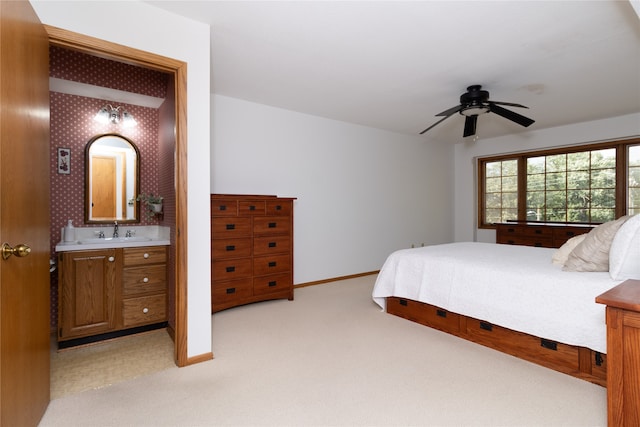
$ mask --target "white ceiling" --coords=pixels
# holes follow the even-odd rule
[[[415,135],[437,121],[436,114],[459,104],[459,97],[469,85],[480,84],[490,92],[491,100],[524,104],[530,109],[506,107],[537,121],[530,128],[524,128],[494,114],[482,115],[478,122],[478,135],[484,138],[640,112],[640,18],[629,1],[556,1],[351,1],[298,1],[282,2],[260,1],[148,1],[151,5],[211,25],[211,91],[217,94],[338,120]],[[464,118],[456,114],[425,134],[425,138],[462,140]]]

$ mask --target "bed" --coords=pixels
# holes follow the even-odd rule
[[[552,257],[563,249],[569,254],[578,249],[574,242],[572,248],[560,249],[473,242],[462,242],[395,251],[389,256],[381,269],[372,293],[373,300],[388,313],[397,315],[600,385],[606,386],[606,342],[605,306],[594,302],[597,296],[623,282],[628,277],[612,275],[609,271],[567,271],[563,264],[552,264]],[[639,259],[627,254],[629,248],[633,251],[640,247],[640,216],[636,216],[629,226],[623,229],[626,220],[619,223],[608,242],[609,249],[618,230],[625,233],[624,242],[628,264],[637,265]],[[580,242],[588,240],[583,235]]]

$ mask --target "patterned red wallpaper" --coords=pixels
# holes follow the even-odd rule
[[[169,75],[161,72],[93,56],[79,52],[58,47],[50,46],[49,73],[51,77],[83,83],[161,98],[166,96],[167,86]]]
[[[159,109],[150,108],[55,92],[50,92],[50,230],[51,259],[55,259],[55,246],[61,239],[61,229],[71,218],[75,226],[86,227],[84,223],[84,149],[89,140],[99,134],[112,133],[121,134],[134,142],[140,151],[141,163],[140,173],[141,181],[140,186],[141,192],[158,194],[162,184],[162,191],[170,191],[172,187],[166,186],[167,174],[173,179],[173,164],[164,159],[160,168],[159,140],[160,124]],[[50,76],[109,87],[164,98],[167,91],[168,78],[166,74],[106,60],[52,46],[50,50]],[[98,123],[93,119],[98,110],[106,104],[121,105],[136,119],[138,126],[131,128],[124,128],[119,125]],[[59,174],[57,170],[57,148],[70,148],[70,174]],[[57,327],[57,271],[51,275],[51,321],[52,331]],[[149,218],[142,213],[140,225],[164,225],[165,217],[160,220]],[[170,150],[175,141],[163,142]],[[174,196],[160,193],[171,201],[175,200]],[[165,203],[165,210],[172,210]]]

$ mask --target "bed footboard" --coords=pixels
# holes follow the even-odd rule
[[[432,305],[404,298],[387,297],[387,313],[392,314],[439,330],[549,368],[602,386],[606,386],[606,355],[587,348],[564,344],[501,327],[487,322],[448,311]]]

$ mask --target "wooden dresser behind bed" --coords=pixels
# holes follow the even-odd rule
[[[592,230],[595,225],[579,224],[529,222],[509,222],[496,224],[496,243],[554,248],[558,248],[564,244],[569,239],[574,236],[587,233]]]

